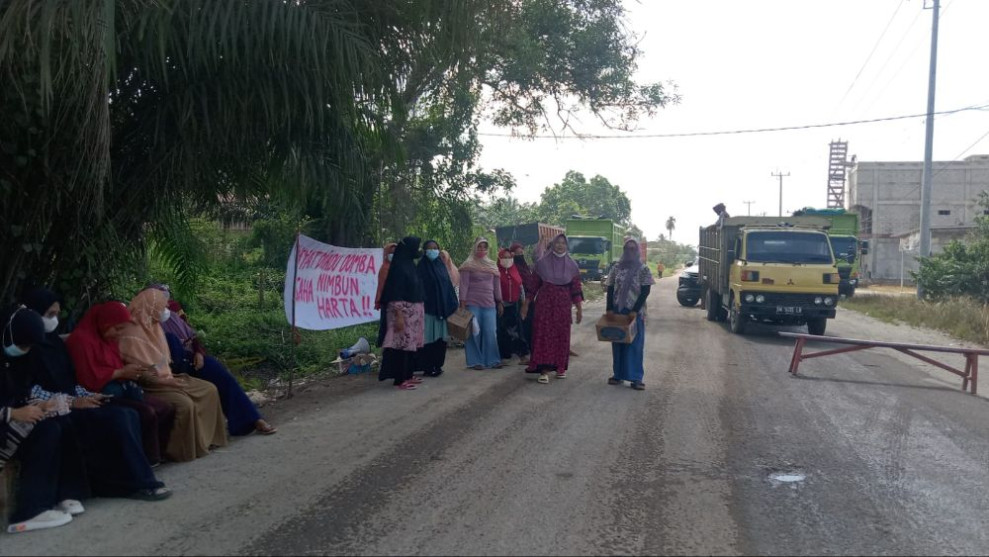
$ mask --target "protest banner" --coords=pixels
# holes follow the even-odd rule
[[[343,248],[322,243],[303,235],[298,235],[288,261],[284,293],[286,318],[295,327],[310,330],[330,330],[379,320],[380,314],[374,307],[379,271],[383,258],[383,248]]]

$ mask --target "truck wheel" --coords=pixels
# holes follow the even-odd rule
[[[720,299],[714,291],[709,289],[707,292],[707,303],[706,301],[707,317],[707,321],[718,321],[718,317],[720,309]]]
[[[824,336],[827,324],[827,318],[820,318],[807,321],[808,333],[813,335]]]
[[[745,317],[741,314],[732,301],[730,304],[728,319],[729,323],[729,328],[732,333],[740,335],[745,333]]]
[[[698,300],[695,298],[687,297],[677,294],[677,300],[680,305],[687,307],[691,307],[695,306]]]

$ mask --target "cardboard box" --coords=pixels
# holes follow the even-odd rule
[[[447,318],[448,332],[451,337],[461,342],[465,342],[471,336],[473,315],[470,311],[464,308],[459,308],[454,314]]]
[[[598,340],[608,342],[627,344],[633,342],[637,333],[636,320],[629,321],[628,316],[616,314],[611,315],[605,314],[596,322],[596,327]]]

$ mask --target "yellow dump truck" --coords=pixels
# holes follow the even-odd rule
[[[823,336],[828,319],[835,317],[840,278],[827,232],[828,219],[815,216],[797,217],[735,217],[723,219],[722,223],[700,228],[699,274],[708,320],[721,322],[728,318],[730,331],[741,335],[749,323],[788,325],[807,325],[809,333]]]

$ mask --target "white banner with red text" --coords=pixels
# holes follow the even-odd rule
[[[310,330],[330,330],[379,320],[381,314],[373,307],[378,283],[378,274],[383,258],[383,248],[343,248],[322,243],[303,235],[299,235],[290,255],[287,267],[284,296],[286,316],[289,322],[300,328]]]

